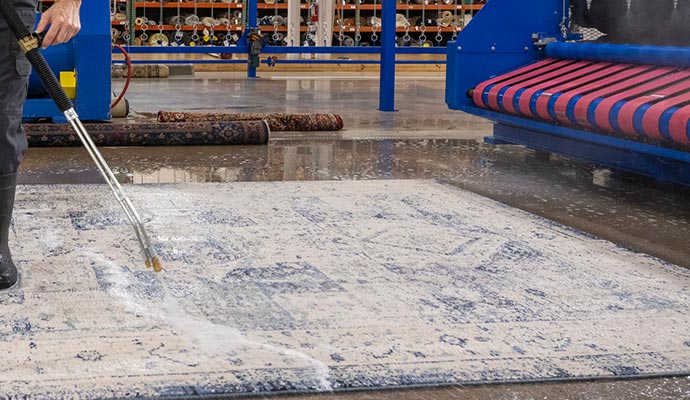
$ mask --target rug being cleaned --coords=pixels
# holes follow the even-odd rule
[[[467,192],[432,181],[192,184],[125,187],[145,221],[166,269],[158,274],[145,270],[130,229],[106,186],[23,186],[19,190],[11,243],[23,279],[19,287],[0,294],[0,386],[2,394],[21,399],[74,398],[81,399],[325,391],[572,378],[690,373],[690,272]]]

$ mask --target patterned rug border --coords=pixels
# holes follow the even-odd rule
[[[159,122],[193,122],[226,121],[242,121],[263,120],[267,121],[271,131],[341,131],[344,127],[344,122],[341,116],[337,114],[316,114],[260,113],[237,113],[209,112],[159,111],[157,117]]]
[[[208,145],[264,145],[268,143],[270,134],[270,129],[267,122],[263,120],[250,120],[248,121],[206,121],[163,123],[136,123],[128,124],[106,123],[84,123],[85,128],[97,146],[185,146]],[[30,147],[78,147],[83,145],[69,124],[23,124]]]

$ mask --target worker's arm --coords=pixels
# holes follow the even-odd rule
[[[42,33],[49,25],[50,27],[43,40],[43,48],[56,44],[65,43],[78,33],[81,27],[79,10],[81,5],[81,0],[58,0],[46,11],[42,15],[36,30],[37,33]]]

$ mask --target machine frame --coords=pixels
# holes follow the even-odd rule
[[[81,10],[82,29],[70,42],[43,50],[44,56],[58,77],[61,71],[76,70],[76,95],[73,101],[77,112],[83,120],[110,120],[111,84],[111,41],[109,8],[103,3],[96,1],[84,1]],[[51,98],[46,93],[44,97],[36,98],[29,97],[24,105],[23,118],[28,121],[47,118],[57,122],[66,122],[64,115],[56,106]],[[32,85],[41,83],[33,73],[31,81]]]
[[[489,119],[495,122],[493,136],[484,140],[491,144],[511,144],[522,145],[532,149],[560,154],[579,160],[647,176],[662,181],[690,185],[690,153],[665,147],[651,145],[640,142],[518,117],[478,108],[466,94],[478,84],[494,76],[506,73],[545,58],[545,48],[549,43],[575,40],[579,38],[569,34],[567,14],[569,4],[568,0],[531,0],[529,7],[513,0],[491,0],[478,13],[470,24],[460,33],[456,42],[449,43],[447,51],[446,102],[451,109],[460,110]]]

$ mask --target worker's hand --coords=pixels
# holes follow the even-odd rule
[[[37,33],[42,33],[50,24],[50,28],[46,34],[42,43],[42,47],[46,48],[51,45],[65,43],[78,33],[81,27],[79,10],[81,5],[81,0],[58,0],[46,11],[42,15],[36,30]]]

